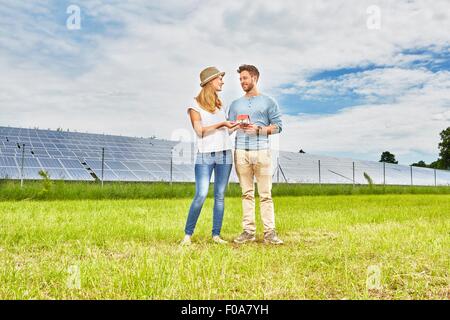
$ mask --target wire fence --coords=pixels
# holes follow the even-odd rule
[[[277,165],[274,171],[274,181],[278,183],[306,183],[329,184],[351,184],[356,185],[365,184],[388,185],[433,186],[450,185],[450,171],[380,162],[362,161],[335,158],[319,156],[303,155],[289,155],[289,161],[286,154],[282,154],[277,160]]]
[[[36,180],[42,177],[37,173],[41,170],[47,171],[51,179],[60,180],[96,180],[103,184],[107,181],[129,181],[133,182],[158,181],[171,183],[176,182],[195,182],[194,167],[196,151],[194,144],[188,143],[183,144],[165,141],[156,148],[128,148],[129,152],[125,152],[120,148],[108,146],[92,146],[71,151],[73,154],[64,153],[52,155],[52,150],[43,150],[29,146],[23,143],[18,143],[14,146],[16,150],[10,154],[0,154],[0,178],[7,179],[20,179],[23,186],[23,180]],[[450,171],[371,161],[366,161],[290,152],[272,150],[272,182],[277,183],[342,184],[360,185],[365,184],[388,185],[430,186],[450,186]],[[230,177],[230,182],[235,184],[239,181],[234,167]],[[214,181],[213,175],[210,181]]]

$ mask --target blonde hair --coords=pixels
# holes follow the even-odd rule
[[[215,112],[216,108],[221,109],[222,103],[216,91],[212,85],[211,82],[210,82],[203,86],[200,92],[196,98],[195,96],[195,98],[199,105],[201,107],[207,111],[213,113]]]

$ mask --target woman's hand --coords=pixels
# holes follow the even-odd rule
[[[223,124],[223,126],[228,127],[226,128],[232,129],[237,126],[239,125],[239,123],[234,121],[224,121]]]

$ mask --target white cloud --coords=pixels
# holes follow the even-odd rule
[[[442,78],[446,79],[450,76],[448,72],[434,73],[423,68],[415,69],[394,68],[380,68],[361,72],[345,74],[335,79],[326,79],[311,81],[300,80],[299,82],[293,84],[292,87],[285,89],[280,89],[280,93],[299,94],[305,99],[320,100],[329,99],[338,96],[346,96],[351,94],[363,97],[367,100],[377,99],[400,98],[409,92],[427,84],[435,79]]]
[[[379,105],[365,105],[342,109],[338,114],[307,116],[309,115],[285,116],[286,128],[281,144],[284,149],[297,150],[301,148],[308,152],[316,154],[332,154],[353,153],[369,159],[378,159],[382,152],[388,150],[397,155],[397,159],[404,163],[411,163],[422,159],[429,162],[436,159],[437,148],[440,138],[438,133],[450,125],[450,72],[440,72],[436,74],[424,72],[423,76],[410,77],[423,84],[423,87],[410,90],[400,90],[395,103]],[[413,157],[423,157],[418,159]]]

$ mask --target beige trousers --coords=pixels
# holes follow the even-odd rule
[[[265,232],[275,229],[274,207],[271,194],[272,184],[272,161],[270,149],[262,150],[244,150],[236,149],[234,156],[235,168],[240,184],[242,191],[243,221],[243,230],[252,234],[256,233],[255,212],[254,181],[255,176],[257,184],[260,201],[261,216]]]

